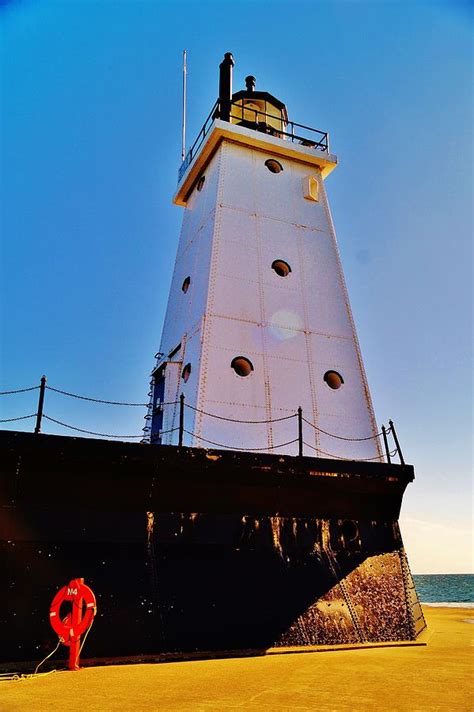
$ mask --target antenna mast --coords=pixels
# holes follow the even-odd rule
[[[186,93],[187,71],[187,55],[186,50],[183,50],[183,81],[182,114],[182,150],[181,154],[182,162],[185,160],[186,150]]]

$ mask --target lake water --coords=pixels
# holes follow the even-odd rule
[[[413,575],[416,588],[419,598],[422,603],[451,605],[457,605],[461,607],[474,607],[474,574],[434,574],[430,575]]]

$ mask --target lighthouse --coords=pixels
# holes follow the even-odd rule
[[[152,377],[152,389],[146,432],[152,443],[178,444],[179,396],[185,397],[184,444],[197,447],[217,446],[232,449],[295,455],[299,449],[297,415],[300,408],[305,454],[331,458],[382,461],[382,454],[369,390],[348,297],[324,181],[337,165],[337,157],[330,152],[328,133],[289,121],[286,105],[270,93],[257,90],[255,77],[247,76],[245,89],[232,93],[233,56],[227,52],[220,66],[219,98],[181,167],[174,203],[185,209],[160,347]]]
[[[160,346],[152,373],[144,441],[160,454],[161,489],[155,493],[153,541],[162,549],[161,582],[175,582],[169,597],[189,622],[184,640],[200,647],[279,646],[415,639],[425,625],[398,526],[402,494],[415,473],[403,460],[392,421],[390,429],[401,464],[393,464],[384,426],[378,430],[350,305],[324,182],[338,164],[330,149],[328,132],[292,121],[282,99],[257,88],[255,76],[247,75],[244,89],[233,92],[233,55],[227,52],[220,65],[218,98],[179,168],[174,204],[185,209]],[[213,608],[190,599],[183,584],[190,551]],[[190,634],[197,618],[207,622]],[[168,629],[174,640],[178,623]]]
[[[292,121],[283,100],[257,88],[255,77],[247,76],[244,89],[232,92],[233,56],[228,52],[220,65],[219,96],[180,166],[174,202],[185,210],[161,341],[153,369],[143,444],[5,431],[0,436],[3,519],[0,537],[4,568],[14,571],[17,590],[30,591],[32,577],[36,583],[20,617],[12,610],[4,627],[11,650],[22,639],[22,655],[36,655],[33,643],[43,636],[37,602],[51,602],[50,582],[45,574],[45,547],[52,550],[51,571],[66,582],[77,575],[77,566],[100,593],[104,620],[94,636],[93,656],[169,655],[259,654],[300,647],[416,640],[426,626],[398,526],[403,494],[414,478],[414,467],[404,461],[393,424],[378,431],[348,298],[324,183],[337,164],[326,132]],[[75,495],[64,509],[64,482]]]

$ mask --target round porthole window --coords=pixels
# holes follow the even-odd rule
[[[283,167],[277,160],[273,159],[269,159],[265,161],[265,164],[269,171],[273,173],[279,173],[283,171]]]
[[[349,542],[356,540],[359,535],[359,530],[356,523],[351,520],[343,520],[341,527],[341,533],[344,541]]]
[[[189,363],[184,366],[182,373],[182,378],[185,383],[188,381],[191,373],[191,364]]]
[[[200,192],[203,188],[205,181],[205,177],[204,175],[200,177],[197,184],[197,191],[199,191]]]
[[[278,276],[283,277],[287,277],[290,273],[292,271],[290,265],[286,262],[282,260],[276,260],[271,264],[272,268]]]
[[[343,385],[344,381],[341,375],[337,371],[329,370],[324,375],[324,380],[331,389],[336,390],[340,388]]]
[[[182,284],[182,289],[183,293],[186,293],[188,291],[190,284],[190,278],[188,275],[184,280]]]
[[[241,377],[245,377],[250,375],[253,370],[253,365],[250,360],[242,356],[240,356],[233,359],[231,363],[231,366],[237,375]]]

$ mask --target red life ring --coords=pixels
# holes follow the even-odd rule
[[[54,597],[50,607],[50,620],[51,626],[65,645],[70,645],[78,640],[83,633],[87,630],[92,623],[97,610],[96,601],[94,593],[88,586],[84,584],[82,579],[75,579],[58,591]],[[73,606],[81,606],[81,614],[83,610],[83,601],[85,601],[85,610],[80,621],[76,622],[73,626],[73,620],[80,616],[74,616],[69,613],[61,620],[60,609],[64,601],[71,601]]]

